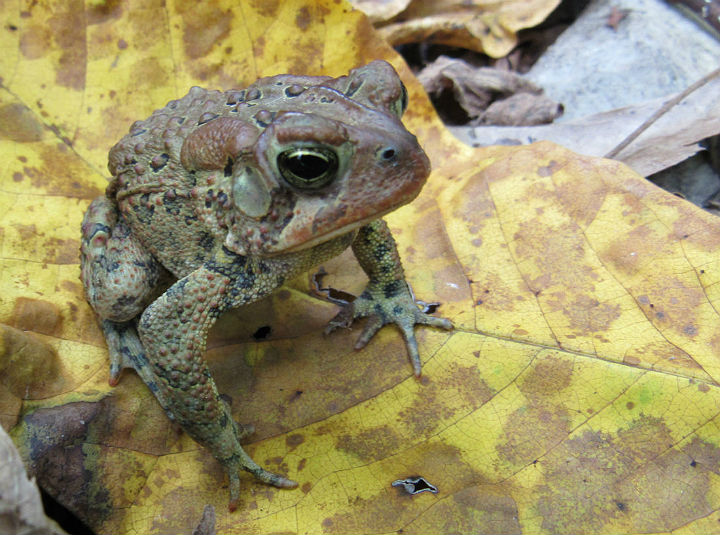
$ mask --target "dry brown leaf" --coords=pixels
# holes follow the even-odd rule
[[[34,377],[20,370],[12,390],[0,389],[5,422],[14,422],[13,437],[42,484],[100,533],[192,533],[206,503],[215,505],[217,533],[312,533],[645,532],[713,533],[720,524],[720,358],[720,284],[720,230],[712,217],[649,184],[621,163],[578,155],[551,144],[473,149],[456,142],[438,121],[426,97],[401,60],[374,35],[367,21],[343,3],[168,3],[137,8],[126,3],[29,5],[26,13],[1,3],[0,112],[2,283],[0,321],[36,330],[57,358],[56,376],[30,395],[21,394]],[[391,60],[407,84],[411,103],[405,122],[425,147],[436,169],[418,200],[389,216],[410,281],[418,297],[442,302],[440,312],[456,323],[453,333],[418,328],[424,380],[413,379],[402,339],[392,328],[383,329],[364,351],[351,350],[358,331],[322,337],[322,326],[336,308],[312,295],[312,274],[297,279],[270,299],[222,318],[207,356],[221,391],[232,397],[237,420],[257,426],[247,451],[263,465],[301,482],[296,490],[274,489],[245,476],[238,512],[228,513],[225,474],[210,454],[172,426],[144,384],[130,372],[114,390],[108,386],[107,350],[78,280],[79,224],[90,199],[105,188],[107,150],[133,123],[195,83],[216,87],[242,86],[261,75],[285,72],[337,75],[377,57]],[[363,286],[362,272],[349,252],[326,264],[325,285],[357,293]],[[411,496],[392,482],[420,475],[440,490]],[[252,341],[252,334],[267,333],[262,343]]]
[[[380,34],[394,46],[415,42],[430,42],[460,47],[484,53],[495,58],[506,56],[517,43],[517,31],[539,25],[558,5],[560,0],[511,0],[502,2],[477,0],[443,0],[430,2],[419,0],[410,1],[406,9],[398,14],[390,15],[395,9],[387,11],[392,18],[381,24],[377,24]],[[373,3],[382,6],[383,2],[365,2],[355,4],[360,10]],[[381,6],[371,11],[376,17],[385,10]]]
[[[562,107],[541,94],[543,90],[530,81],[513,72],[487,67],[474,67],[462,60],[441,56],[422,70],[418,75],[418,79],[428,93],[436,98],[441,96],[444,92],[450,90],[456,103],[474,124],[483,123],[498,125],[541,124],[551,122],[562,113]]]
[[[527,93],[519,93],[492,103],[482,115],[481,120],[483,124],[504,125],[533,125],[550,123],[562,114],[563,107],[544,95],[535,95]]]
[[[201,520],[197,527],[193,530],[192,535],[216,535],[215,524],[215,514],[214,507],[210,505],[206,505],[203,511],[202,519]]]
[[[351,3],[355,8],[363,12],[374,23],[381,23],[391,19],[407,8],[411,0],[352,0]]]
[[[698,142],[720,133],[720,101],[717,97],[720,92],[720,79],[715,79],[689,95],[638,137],[616,157],[644,176],[648,176],[678,163],[692,156],[702,149]],[[606,154],[671,98],[672,96],[579,119],[560,122],[550,125],[515,127],[478,127],[471,130],[453,128],[453,132],[461,139],[476,146],[531,143],[540,140],[550,140],[584,154],[602,156]]]

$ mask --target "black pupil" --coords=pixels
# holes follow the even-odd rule
[[[310,180],[318,177],[324,174],[328,171],[330,164],[326,159],[320,156],[312,154],[296,154],[287,159],[287,168],[296,176],[303,179]]]

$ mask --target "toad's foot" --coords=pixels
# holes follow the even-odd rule
[[[296,488],[298,483],[282,476],[271,472],[264,469],[254,462],[246,452],[240,446],[230,458],[220,460],[226,470],[229,480],[230,499],[229,506],[230,513],[237,509],[240,493],[240,483],[239,470],[244,470],[252,474],[259,480],[265,483],[281,488]]]
[[[127,368],[134,369],[151,388],[155,385],[155,378],[148,369],[145,351],[138,337],[135,320],[124,322],[116,322],[108,320],[103,320],[102,327],[109,348],[110,369],[109,384],[116,387],[119,382],[122,371]]]
[[[449,330],[453,328],[452,322],[448,319],[431,316],[420,310],[414,300],[406,282],[400,280],[385,284],[369,284],[363,293],[352,302],[345,306],[329,323],[325,330],[326,334],[339,327],[349,327],[355,319],[367,317],[368,321],[363,331],[355,344],[355,349],[362,349],[381,327],[389,323],[395,323],[399,328],[405,340],[415,375],[419,377],[422,371],[417,342],[414,331],[414,326],[418,324],[428,325]]]

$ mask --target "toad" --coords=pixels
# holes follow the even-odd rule
[[[234,422],[229,406],[222,400],[203,357],[208,330],[224,311],[262,299],[288,280],[351,247],[369,281],[365,291],[331,320],[327,330],[349,325],[357,318],[369,318],[355,346],[361,349],[384,324],[395,323],[403,334],[415,375],[422,371],[413,327],[418,323],[450,330],[452,322],[423,313],[415,303],[405,279],[396,244],[382,216],[416,198],[430,173],[430,162],[414,136],[405,129],[400,119],[407,106],[407,93],[395,70],[386,62],[374,61],[339,78],[285,75],[262,78],[245,89],[222,92],[193,87],[188,94],[134,124],[108,155],[112,178],[105,195],[92,201],[82,223],[81,276],[88,300],[99,318],[110,352],[110,384],[116,385],[124,368],[133,368],[155,395],[169,417],[213,455],[229,475],[230,509],[236,509],[240,487],[239,470],[248,471],[261,481],[280,487],[296,487],[292,480],[261,468],[240,446],[251,429]]]

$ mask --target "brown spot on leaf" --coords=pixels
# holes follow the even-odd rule
[[[88,24],[96,24],[105,23],[111,20],[120,18],[123,14],[123,3],[119,0],[104,0],[101,2],[94,2],[89,4],[86,8],[86,15]]]
[[[515,464],[524,465],[539,457],[562,441],[567,435],[570,429],[570,419],[565,408],[554,404],[545,405],[537,403],[517,409],[507,416],[504,427],[505,439],[497,448],[498,453],[504,458]]]
[[[471,286],[473,295],[479,296],[476,302],[478,305],[482,305],[484,310],[488,310],[511,311],[515,308],[515,304],[519,294],[523,292],[527,292],[527,287],[520,281],[514,284],[519,284],[520,288],[508,286],[508,282],[499,275],[495,273],[489,273],[484,274],[485,278],[473,281]]]
[[[286,438],[286,444],[290,452],[305,441],[304,435],[297,433],[293,433]]]
[[[79,262],[80,248],[80,241],[77,239],[64,239],[52,238],[46,242],[46,253],[44,261],[53,264],[75,264]]]
[[[402,423],[408,426],[412,435],[419,437],[430,436],[438,427],[443,425],[443,420],[448,420],[456,416],[456,408],[444,402],[449,392],[463,400],[462,409],[464,414],[478,408],[491,398],[493,392],[482,379],[476,367],[453,364],[447,372],[431,381],[426,375],[422,377],[423,390],[421,395],[414,404],[401,411]]]
[[[134,66],[135,84],[135,88],[139,89],[157,87],[168,83],[169,75],[166,69],[157,58],[151,57],[143,58],[136,62]]]
[[[271,457],[263,461],[267,468],[274,472],[282,474],[288,474],[289,468],[285,458],[281,456]]]
[[[429,259],[434,259],[448,254],[450,248],[447,242],[444,238],[446,232],[444,226],[441,213],[437,208],[433,207],[433,209],[424,211],[423,216],[414,230],[415,235],[417,242],[423,244],[423,251],[425,256]],[[396,236],[401,233],[397,229],[393,229],[392,233]],[[428,239],[429,235],[435,237],[434,239]]]
[[[83,290],[81,284],[77,282],[68,280],[64,280],[60,282],[60,286],[65,290],[79,295],[81,294]]]
[[[295,20],[296,27],[302,31],[306,31],[312,22],[312,18],[308,6],[304,6],[298,10]]]
[[[553,307],[558,308],[565,305],[567,296],[574,295],[583,295],[593,291],[598,275],[592,266],[586,262],[586,243],[582,234],[574,223],[567,222],[552,226],[531,216],[519,224],[518,230],[512,238],[516,256],[534,264],[533,272],[540,274],[528,281],[531,291],[542,292],[548,289],[557,289],[560,293],[556,293]]]
[[[18,103],[10,103],[0,106],[0,139],[6,139],[20,143],[36,142],[42,139],[44,134],[44,128],[30,109],[23,105]]]
[[[59,372],[59,358],[54,350],[39,339],[27,332],[0,324],[0,383],[15,396],[21,399],[30,399],[45,398],[58,393],[66,387],[65,382]]]
[[[33,188],[38,189],[37,193],[45,193],[53,195],[61,195],[76,198],[95,198],[103,193],[102,182],[95,182],[96,174],[83,160],[78,158],[75,154],[67,150],[63,151],[47,143],[42,143],[33,146],[41,163],[39,167],[22,165],[22,174],[30,179]],[[66,145],[60,145],[66,149]]]
[[[43,57],[52,50],[52,35],[50,29],[45,25],[35,24],[31,24],[24,27],[20,35],[19,49],[25,58],[30,59],[37,59]]]
[[[559,181],[555,186],[553,208],[562,208],[567,215],[577,224],[584,227],[596,219],[598,213],[606,199],[607,187],[602,181],[592,180],[577,180],[573,179]],[[572,174],[572,163],[569,169],[565,170]]]
[[[546,177],[550,176],[555,173],[559,169],[561,169],[561,167],[557,162],[553,160],[548,165],[539,167],[537,171],[538,175],[542,177]]]
[[[682,451],[688,455],[694,462],[702,468],[715,474],[720,476],[720,448],[716,445],[705,441],[698,437],[694,437],[691,442],[682,448]]]
[[[523,533],[518,518],[519,514],[517,504],[510,494],[506,489],[482,485],[462,489],[452,494],[451,499],[439,502],[406,527],[406,531],[410,533],[473,533],[518,534]]]
[[[80,91],[85,87],[85,72],[87,61],[87,52],[84,29],[86,25],[84,3],[79,0],[72,0],[64,5],[65,9],[54,11],[48,22],[56,46],[61,52],[58,63],[55,80],[58,85]]]
[[[315,55],[322,53],[323,47],[322,43],[318,40],[313,40],[306,41],[306,43],[301,53],[301,49],[288,51],[288,55],[286,59],[288,62],[288,72],[295,73],[304,73],[320,75],[322,72],[318,71],[316,63],[310,59]]]
[[[250,0],[248,5],[251,5],[253,10],[259,14],[265,17],[274,17],[277,13],[281,0]]]
[[[28,241],[34,238],[37,232],[36,226],[33,224],[28,225],[20,224],[13,224],[14,227],[18,233],[19,236],[22,241]]]
[[[488,190],[488,186],[486,181],[482,172],[478,172],[468,180],[467,184],[462,190],[462,194],[454,199],[456,206],[454,212],[466,222],[473,225],[473,233],[477,233],[481,231],[484,225],[484,221],[495,216],[495,207]]]
[[[32,331],[52,336],[60,336],[62,329],[63,319],[60,311],[56,305],[46,301],[22,297],[18,297],[15,301],[14,308],[12,314],[12,325],[18,329],[28,331]]]
[[[586,295],[580,295],[568,306],[563,308],[563,312],[569,319],[570,326],[576,329],[574,334],[587,334],[592,335],[598,333],[605,332],[610,330],[613,322],[621,316],[621,309],[619,304],[601,303],[594,299]]]
[[[221,43],[229,35],[234,14],[232,9],[223,10],[214,3],[201,3],[189,2],[183,6],[182,14],[184,23],[183,41],[185,52],[190,59],[197,59],[206,56],[217,43]]]
[[[671,329],[685,336],[695,336],[697,331],[695,315],[700,305],[706,302],[706,295],[701,287],[686,283],[680,279],[669,274],[665,276],[659,275],[644,280],[643,285],[644,293],[651,304],[641,306],[642,310],[652,323],[662,329]]]
[[[202,503],[187,488],[180,487],[167,492],[160,492],[162,497],[158,502],[157,507],[166,511],[173,511],[173,514],[165,515],[162,514],[154,515],[148,529],[154,532],[175,533],[182,533],[188,530],[188,526],[197,526],[198,522],[203,514]],[[241,503],[239,509],[252,509],[252,504]],[[211,533],[216,533],[213,529]]]
[[[673,227],[672,236],[677,240],[683,240],[687,243],[697,247],[703,251],[711,252],[715,251],[720,240],[720,228],[711,220],[705,220],[697,217],[694,206],[683,202],[677,202],[677,199],[671,199],[674,203],[673,208],[679,212],[673,223]]]
[[[623,362],[632,365],[639,365],[642,363],[662,363],[663,368],[675,370],[685,375],[689,371],[694,371],[701,370],[700,365],[686,352],[675,345],[663,340],[663,341],[655,340],[633,348],[632,353],[624,356]],[[700,376],[705,376],[703,372]]]
[[[538,397],[551,396],[562,391],[571,384],[573,372],[573,360],[566,358],[562,358],[555,356],[551,356],[540,359],[518,382],[518,388],[525,394],[530,397]]]
[[[698,473],[698,466],[693,467],[688,455],[667,446],[673,443],[672,435],[662,420],[642,416],[614,435],[601,432],[586,431],[568,440],[549,454],[543,462],[547,485],[540,489],[541,494],[538,504],[538,511],[543,517],[542,528],[553,533],[600,532],[621,531],[639,533],[671,531],[712,512],[706,497],[709,490],[707,474]],[[668,485],[666,481],[674,481],[677,485]]]
[[[354,455],[366,463],[372,462],[390,455],[402,445],[403,438],[387,425],[375,427],[366,429],[356,434],[344,434],[338,437],[336,441],[336,448]]]

